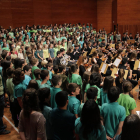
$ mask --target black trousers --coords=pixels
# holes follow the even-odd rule
[[[15,97],[14,102],[13,109],[14,107],[13,112],[13,117],[12,115],[14,122],[15,126],[18,127],[19,120],[19,116],[21,111],[21,108],[19,104],[17,99]]]

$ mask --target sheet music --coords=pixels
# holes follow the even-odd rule
[[[106,68],[106,64],[104,63],[102,67],[101,71],[103,74]]]
[[[117,68],[119,64],[120,64],[121,60],[121,59],[116,58],[115,62],[114,60],[114,64]]]

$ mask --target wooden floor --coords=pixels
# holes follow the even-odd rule
[[[3,117],[4,124],[7,125],[7,130],[10,130],[12,132],[10,134],[4,135],[0,135],[0,140],[20,140],[20,137],[18,133],[10,123],[4,118]],[[139,86],[137,85],[132,91],[132,93],[134,97],[134,100],[135,98],[137,105],[137,109],[136,107],[135,111],[140,111],[140,100],[137,99],[138,95],[137,97],[139,90]],[[4,113],[5,116],[10,122],[14,124],[11,118],[11,114],[10,113],[9,108],[5,108]]]

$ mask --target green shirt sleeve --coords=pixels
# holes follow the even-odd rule
[[[25,90],[25,89],[21,87],[17,89],[16,92],[16,96],[18,97],[22,97],[23,93]]]
[[[136,108],[136,103],[134,99],[130,106],[130,110],[132,110]]]
[[[77,84],[81,86],[82,89],[82,80],[80,76],[79,76],[77,80]]]
[[[79,114],[79,108],[80,104],[78,103],[77,103],[73,105],[73,110],[74,114]]]
[[[120,121],[124,121],[126,117],[126,112],[124,106],[121,112],[120,119]]]

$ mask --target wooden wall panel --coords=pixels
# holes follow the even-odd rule
[[[54,10],[52,10],[52,23],[83,23],[92,23],[94,28],[96,28],[97,12],[96,8],[97,6],[96,0],[86,0],[88,1],[82,0],[75,0],[77,1],[71,0],[72,1],[66,0],[60,0],[58,1],[52,1],[52,9],[56,9]]]
[[[12,20],[14,27],[18,27],[27,25],[28,24],[30,25],[34,23],[34,21],[33,14],[34,16],[33,9],[33,4],[32,0],[11,0],[11,6],[12,16]]]
[[[128,33],[132,33],[133,37],[135,37],[135,35],[137,32],[137,30],[140,34],[140,27],[139,29],[140,25],[140,0],[132,0],[134,1],[128,0],[117,0],[117,20],[119,28],[121,25],[123,28],[120,32],[122,33],[126,31],[127,28],[128,32]]]
[[[41,25],[60,23],[80,23],[92,23],[95,28],[97,27],[97,0],[70,0],[72,1],[66,0],[0,0],[0,25],[4,26],[6,28],[11,25],[14,27],[24,26],[28,24],[31,25],[35,24],[36,25],[40,24]]]
[[[52,23],[52,6],[51,8],[52,4],[52,0],[33,0],[33,9],[34,17],[33,15],[34,20],[34,24],[36,25],[40,24],[38,25],[48,25]]]
[[[140,7],[139,9],[140,5],[140,0],[132,0],[134,1],[128,0],[117,0],[117,6],[118,4],[117,9],[117,11],[118,15],[117,13],[118,24],[123,25],[136,25],[140,24],[140,17],[139,15],[140,11]]]
[[[4,27],[5,27],[9,28],[7,27],[11,25],[13,26],[12,17],[11,6],[11,2],[8,0],[0,0],[0,25]]]
[[[113,31],[117,31],[117,29],[116,29],[117,28],[117,0],[112,0],[112,29]],[[116,26],[114,27],[114,26]],[[115,27],[116,27],[116,28]]]
[[[97,27],[98,31],[100,29],[106,28],[104,29],[108,32],[111,32],[112,30],[112,0],[97,0]]]

